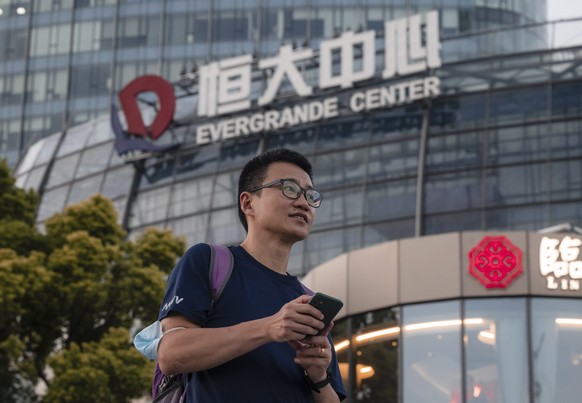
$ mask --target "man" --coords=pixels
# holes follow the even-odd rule
[[[345,395],[334,350],[326,331],[322,337],[315,334],[323,327],[321,312],[307,303],[309,299],[298,279],[286,272],[292,245],[307,238],[313,224],[315,209],[321,204],[321,194],[313,188],[311,163],[301,154],[285,149],[268,151],[249,161],[242,171],[239,180],[239,217],[248,234],[239,247],[229,247],[234,257],[234,269],[220,298],[207,319],[206,314],[210,304],[208,275],[210,248],[205,244],[198,244],[189,249],[171,273],[159,317],[165,334],[159,345],[157,360],[163,373],[170,374],[194,372],[188,387],[187,402],[339,402]]]

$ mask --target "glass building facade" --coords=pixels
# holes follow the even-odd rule
[[[237,180],[241,167],[252,157],[268,148],[285,147],[305,153],[314,165],[314,183],[325,196],[309,240],[294,246],[288,271],[301,277],[337,258],[391,241],[415,237],[421,239],[445,233],[472,231],[534,231],[564,223],[582,228],[582,41],[554,47],[553,33],[565,25],[582,28],[582,20],[546,24],[545,0],[363,0],[355,3],[342,0],[232,0],[198,1],[164,0],[46,0],[30,1],[0,0],[0,153],[14,168],[18,186],[36,189],[42,196],[36,219],[40,225],[53,214],[98,192],[114,200],[121,222],[132,237],[150,226],[168,228],[192,242],[239,244],[245,235],[237,214]],[[333,334],[352,402],[506,402],[577,402],[582,351],[579,323],[556,324],[559,318],[579,318],[581,295],[545,295],[526,290],[516,294],[451,295],[392,302],[352,311],[336,323]],[[379,41],[385,22],[426,12],[438,9],[442,66],[429,72],[441,80],[440,95],[387,108],[377,108],[302,125],[200,145],[196,141],[197,118],[187,115],[199,103],[197,90],[186,81],[204,65],[248,53],[255,62],[275,55],[283,44],[319,49],[322,42],[348,31],[374,30]],[[181,120],[166,131],[155,143],[181,145],[175,150],[132,162],[117,155],[110,114],[118,93],[130,80],[153,73],[172,83]],[[278,107],[299,102],[289,85],[283,85],[277,99]],[[378,76],[358,86],[358,90],[374,89],[384,81]],[[266,78],[253,76],[252,93],[264,91]],[[334,89],[311,97],[315,100],[336,92],[340,98],[347,93]],[[316,79],[308,66],[302,72],[308,84]],[[447,325],[445,331],[425,325],[436,322]],[[362,288],[375,280],[362,274]],[[496,343],[490,343],[491,326],[496,327]],[[427,72],[410,75],[409,79],[425,79]]]
[[[464,231],[391,241],[341,255],[313,269],[303,279],[309,287],[342,299],[345,304],[332,331],[341,371],[352,402],[435,403],[526,403],[579,402],[582,365],[582,290],[578,270],[582,268],[582,235],[513,231]],[[471,263],[477,263],[482,273],[503,268],[501,278],[515,270],[510,281],[495,284],[499,277],[477,276],[471,272]],[[499,265],[494,258],[507,262],[510,255],[512,265]],[[573,252],[571,256],[564,254],[566,250]]]
[[[442,35],[457,37],[458,44],[446,50],[445,59],[452,60],[489,53],[495,48],[517,51],[545,44],[546,34],[533,27],[529,31],[508,32],[501,41],[482,38],[476,41],[461,36],[472,32],[545,21],[546,0],[476,0],[468,2],[459,0],[363,0],[356,3],[344,0],[212,0],[205,1],[169,0],[0,0],[0,152],[0,157],[5,157],[13,167],[25,149],[40,138],[108,114],[112,99],[128,81],[145,74],[157,74],[172,80],[206,62],[246,53],[261,57],[275,53],[282,43],[305,42],[317,46],[322,39],[331,37],[349,29],[379,29],[385,21],[433,9],[442,10]]]

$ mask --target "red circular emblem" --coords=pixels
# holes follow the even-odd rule
[[[496,237],[485,237],[468,253],[469,263],[469,273],[475,277],[481,284],[487,288],[505,288],[516,278],[523,272],[522,257],[522,251],[503,235]]]

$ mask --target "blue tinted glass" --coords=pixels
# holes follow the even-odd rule
[[[524,299],[481,299],[465,301],[465,369],[466,390],[469,403],[476,402],[505,402],[526,403],[530,402],[528,383],[528,357],[527,344],[523,342],[527,339],[526,306]]]
[[[461,349],[462,343],[460,305],[459,301],[452,301],[427,304],[421,304],[404,307],[402,315],[402,330],[401,335],[402,357],[403,401],[407,403],[451,403],[453,396],[462,396]]]
[[[582,326],[578,325],[582,322],[582,301],[575,299],[552,299],[534,298],[532,302],[532,330],[531,334],[532,344],[532,349],[531,353],[533,362],[535,391],[536,390],[535,403],[574,402],[580,400],[580,379],[582,379]]]

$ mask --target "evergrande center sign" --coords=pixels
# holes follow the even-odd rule
[[[440,79],[432,74],[418,78],[418,73],[429,72],[441,66],[438,11],[430,11],[425,14],[424,22],[421,14],[384,23],[383,37],[378,37],[373,29],[357,33],[349,31],[336,38],[321,41],[318,54],[311,48],[294,49],[292,45],[281,46],[276,56],[256,61],[248,54],[213,62],[200,67],[197,77],[198,93],[196,141],[201,144],[307,124],[344,115],[400,105],[440,95]],[[126,118],[127,128],[122,129],[115,106],[112,110],[112,125],[116,134],[129,139],[128,135],[149,137],[155,139],[163,134],[174,117],[176,99],[173,87],[160,76],[142,76],[129,83],[119,94],[120,104]],[[160,109],[152,124],[146,127],[137,103],[137,95],[143,92],[156,92]],[[301,100],[292,105],[281,108],[270,107],[283,84],[287,84],[284,95],[294,95]],[[351,91],[356,85],[362,86],[366,80],[377,78],[381,74],[382,80],[393,80],[382,85]],[[269,77],[254,89],[253,73]],[[377,43],[384,42],[383,61],[377,60]],[[305,77],[308,73],[312,83],[317,72],[318,87],[309,85]],[[345,95],[322,96],[323,91],[334,91]],[[120,153],[139,150],[139,147],[125,147]],[[247,113],[251,109],[260,109],[260,113]],[[414,78],[405,78],[414,74]]]

